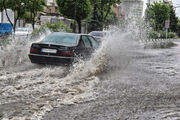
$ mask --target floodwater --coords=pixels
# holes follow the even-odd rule
[[[130,33],[117,33],[112,36],[107,37],[102,44],[102,45],[92,56],[90,60],[86,61],[79,60],[79,62],[70,67],[54,66],[43,66],[32,64],[29,61],[27,56],[29,47],[32,41],[20,42],[15,40],[13,43],[0,50],[1,69],[0,72],[0,119],[5,120],[36,120],[40,119],[49,120],[135,120],[176,120],[180,119],[180,48],[178,45],[167,49],[144,49],[142,45],[135,41]],[[176,44],[180,44],[177,41]]]

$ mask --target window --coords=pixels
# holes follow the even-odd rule
[[[82,39],[86,48],[90,48],[91,46],[90,42],[87,37],[88,36],[82,36]]]
[[[54,43],[67,46],[72,46],[77,44],[78,40],[78,35],[74,34],[69,34],[57,33],[53,33],[51,34],[42,40],[42,42],[45,42]]]
[[[85,47],[83,41],[81,39],[79,42],[79,46],[80,48],[84,48]]]
[[[93,37],[89,36],[88,37],[91,42],[93,46],[93,48],[98,48],[99,44]]]

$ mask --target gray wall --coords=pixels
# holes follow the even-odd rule
[[[1,12],[0,15],[1,16],[0,19],[1,17],[0,22],[3,23],[9,23],[8,19],[7,19],[5,11]],[[13,24],[14,22],[14,12],[12,10],[8,9],[7,8],[7,12],[12,22]]]

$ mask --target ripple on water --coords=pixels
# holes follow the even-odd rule
[[[150,120],[180,120],[180,107],[174,106],[166,106],[162,107],[155,108],[153,109],[157,109],[156,110],[148,112],[143,113],[143,115],[142,115],[143,117],[140,117],[140,119],[147,118]]]

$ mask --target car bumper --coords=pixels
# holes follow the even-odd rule
[[[73,62],[74,58],[75,57],[65,57],[57,56],[43,55],[34,54],[30,54],[28,55],[32,63],[47,64],[69,64]]]

